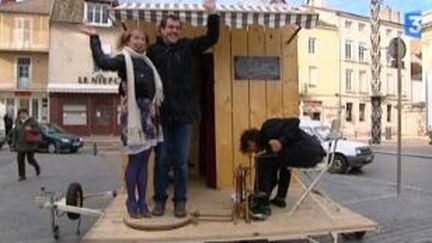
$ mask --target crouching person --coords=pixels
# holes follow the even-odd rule
[[[248,129],[243,132],[241,136],[240,147],[241,152],[246,153],[260,153],[255,158],[256,175],[255,180],[255,194],[251,204],[251,215],[262,219],[271,214],[270,202],[280,207],[286,207],[285,200],[289,186],[291,174],[287,167],[313,167],[322,160],[326,153],[317,139],[302,131],[299,127],[300,122],[298,118],[272,118],[265,121],[260,129],[254,128]],[[278,191],[275,197],[270,201],[270,195],[273,189],[278,184]]]

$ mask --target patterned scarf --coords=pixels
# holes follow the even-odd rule
[[[142,58],[148,66],[152,69],[153,73],[154,80],[155,86],[155,94],[152,102],[156,107],[154,108],[158,109],[163,101],[164,98],[163,93],[163,89],[161,79],[155,67],[149,58],[147,57],[145,51],[143,54],[139,54],[129,47],[125,46],[122,51],[125,58],[126,69],[127,85],[127,97],[128,95],[127,104],[128,115],[127,132],[127,146],[137,146],[145,144],[146,140],[143,131],[141,121],[141,116],[140,111],[136,102],[135,95],[135,78],[134,74],[133,67],[132,57],[137,58]]]

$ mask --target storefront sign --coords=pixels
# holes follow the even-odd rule
[[[235,56],[234,59],[235,79],[240,80],[274,80],[280,80],[280,62],[278,56]]]
[[[106,85],[113,84],[118,84],[120,83],[120,79],[117,77],[106,77],[102,75],[97,75],[89,77],[85,76],[79,76],[78,79],[78,83],[83,84],[98,84],[103,85],[108,84]]]

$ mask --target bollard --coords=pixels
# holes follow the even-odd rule
[[[93,144],[93,155],[96,156],[97,156],[97,145],[95,141]]]

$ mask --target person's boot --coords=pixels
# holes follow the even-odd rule
[[[184,202],[177,202],[179,203],[175,203],[174,208],[174,216],[178,218],[182,218],[187,216],[186,203]]]
[[[35,170],[36,176],[39,176],[41,172],[41,169],[39,165],[37,165],[39,164],[35,165]]]
[[[253,197],[250,204],[250,213],[253,219],[258,220],[264,220],[269,216],[271,215],[271,211],[269,199],[266,193],[258,192]]]
[[[24,177],[21,176],[18,178],[18,182],[21,181],[27,180],[26,179],[25,175]]]
[[[154,216],[163,216],[165,212],[165,203],[161,202],[155,202],[154,209],[153,207],[152,214]]]
[[[286,203],[284,198],[278,197],[277,196],[273,198],[270,202],[272,204],[276,206],[281,208],[285,208],[286,207]]]

